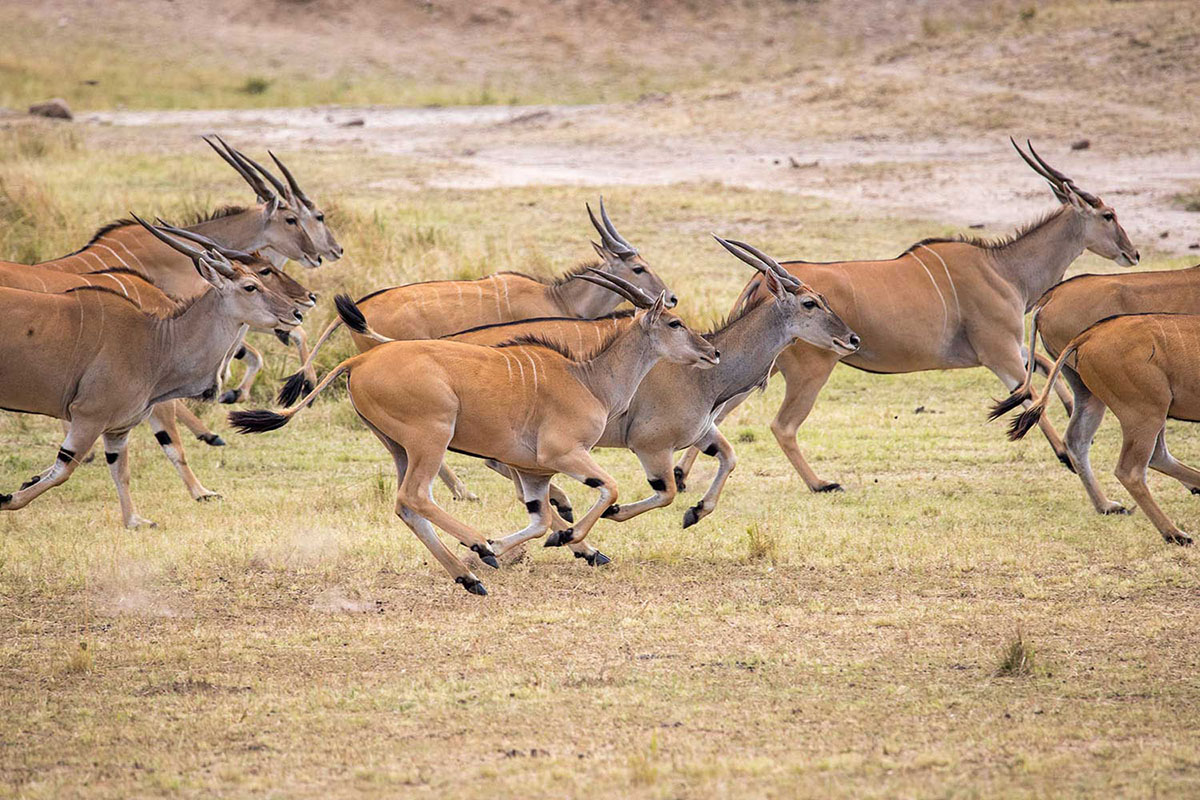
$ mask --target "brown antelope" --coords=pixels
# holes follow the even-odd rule
[[[69,421],[69,428],[54,464],[27,482],[13,495],[0,495],[0,511],[19,510],[46,491],[66,481],[99,436],[103,436],[107,462],[116,485],[125,525],[131,527],[149,523],[136,513],[129,490],[128,431],[147,417],[156,404],[215,391],[218,369],[244,326],[289,328],[301,321],[292,301],[265,289],[258,277],[212,250],[206,252],[179,241],[174,245],[193,254],[197,270],[213,288],[165,314],[147,313],[121,291],[101,286],[80,286],[59,295],[0,288],[0,308],[6,323],[0,330],[0,407],[14,412],[42,414]]]
[[[282,161],[270,154],[287,181],[280,180],[260,164],[224,142],[220,137],[204,137],[204,141],[252,187],[260,204],[252,207],[227,206],[186,228],[238,251],[257,252],[278,267],[290,258],[309,268],[340,258],[343,250],[326,224],[324,213],[307,197]],[[134,269],[172,297],[188,298],[206,290],[207,285],[196,273],[191,260],[165,245],[132,220],[122,219],[101,228],[83,248],[68,255],[34,266],[74,273],[88,273],[117,268]],[[235,402],[246,394],[261,364],[261,353],[248,345],[240,358],[247,361],[247,372],[239,386],[222,394],[221,402]],[[291,335],[299,349],[301,362],[306,361],[307,349],[303,329],[295,328]],[[196,431],[197,418],[184,419],[200,438],[212,444],[218,437],[206,429]]]
[[[229,420],[244,433],[278,429],[342,374],[349,373],[349,392],[354,409],[394,457],[398,475],[396,511],[458,583],[474,594],[487,594],[481,582],[438,538],[433,524],[460,540],[491,566],[497,565],[493,548],[479,532],[449,514],[433,500],[431,484],[448,449],[510,464],[519,474],[529,512],[541,519],[551,476],[561,472],[599,491],[599,499],[574,528],[557,534],[546,544],[578,547],[605,509],[618,499],[616,483],[587,452],[601,436],[610,416],[626,406],[643,377],[662,358],[688,364],[718,364],[719,353],[666,309],[665,291],[652,303],[632,283],[596,269],[582,279],[609,286],[646,309],[636,315],[635,322],[588,357],[576,360],[539,340],[517,340],[497,349],[444,340],[395,341],[381,345],[340,363],[295,408],[282,414],[266,411],[233,412]],[[342,296],[337,305],[344,320],[364,336],[373,334],[349,297]]]
[[[355,302],[373,330],[391,340],[434,339],[478,325],[503,323],[534,318],[563,316],[593,318],[610,313],[622,299],[604,287],[578,278],[596,267],[636,285],[652,296],[665,292],[669,308],[678,301],[637,250],[615,230],[601,199],[599,221],[587,205],[590,220],[602,240],[593,244],[601,263],[582,266],[550,281],[515,272],[499,272],[478,280],[432,281],[382,289],[364,296]],[[298,373],[289,378],[278,398],[283,405],[293,404],[304,390]],[[317,339],[302,370],[309,368],[321,346],[343,322],[339,317],[331,322]],[[370,337],[350,331],[360,353],[378,344]]]
[[[1073,374],[1074,402],[1066,438],[1077,445],[1070,450],[1078,473],[1096,509],[1105,514],[1123,510],[1118,504],[1107,499],[1090,469],[1088,447],[1108,407],[1120,421],[1123,441],[1115,475],[1168,542],[1189,546],[1193,540],[1166,516],[1150,494],[1146,481],[1147,466],[1190,486],[1200,485],[1200,472],[1177,461],[1169,452],[1165,441],[1166,419],[1200,422],[1200,385],[1196,377],[1200,370],[1200,316],[1175,314],[1137,314],[1109,318],[1088,328],[1064,346],[1050,373],[1051,382],[1070,364]],[[1049,385],[1040,397],[1012,422],[1009,436],[1013,440],[1023,437],[1044,413],[1051,390]],[[1000,414],[1023,403],[1023,390],[1019,390],[994,409]]]
[[[1087,274],[1074,277],[1058,284],[1040,298],[1032,311],[1029,335],[1029,352],[1034,350],[1039,334],[1043,347],[1055,359],[1072,339],[1100,320],[1119,315],[1149,313],[1200,313],[1200,265],[1186,269],[1106,275]],[[1077,470],[1081,464],[1091,472],[1085,455],[1091,440],[1072,440],[1070,427],[1063,440]],[[1061,375],[1074,390],[1078,379],[1070,363],[1064,363]],[[1024,385],[1015,393],[1027,400],[1032,396],[1032,376],[1027,374]],[[1200,485],[1183,482],[1194,495],[1200,493]],[[1105,513],[1124,511],[1118,504],[1111,504]],[[1068,414],[1072,405],[1068,402]]]
[[[862,339],[862,346],[848,357],[800,342],[781,353],[775,365],[786,381],[785,398],[771,426],[775,439],[812,492],[840,490],[839,484],[819,478],[803,457],[796,440],[797,430],[810,412],[818,394],[838,362],[873,373],[900,373],[984,366],[994,373],[1010,391],[1021,384],[1027,369],[1022,337],[1024,315],[1049,288],[1060,281],[1067,267],[1086,249],[1126,267],[1140,260],[1111,207],[1044,162],[1029,145],[1030,156],[1013,144],[1027,164],[1049,183],[1061,206],[1010,238],[992,242],[960,238],[923,240],[892,260],[830,263],[784,262],[783,268],[826,297],[834,310]],[[1070,463],[1063,443],[1045,418],[1038,422],[1062,462]],[[766,293],[761,277],[755,277],[742,292],[738,304],[756,301]],[[698,451],[692,448],[675,471],[678,483],[683,483]]]
[[[703,337],[721,352],[720,365],[706,371],[663,360],[640,383],[628,407],[611,418],[596,447],[623,447],[636,453],[655,495],[635,503],[610,506],[603,516],[622,522],[647,511],[672,504],[677,492],[672,474],[672,454],[693,445],[718,460],[718,471],[703,499],[684,513],[683,527],[691,527],[714,510],[725,482],[737,463],[732,446],[713,423],[724,404],[736,401],[765,384],[777,353],[799,339],[843,354],[853,352],[860,339],[833,313],[823,299],[781,268],[777,262],[749,245],[716,237],[721,245],[762,274],[770,295],[768,300],[743,307],[714,331]],[[453,340],[494,346],[520,336],[537,336],[560,345],[577,355],[595,347],[597,340],[633,323],[628,316],[595,320],[555,319],[486,327],[446,337]],[[571,516],[569,505],[551,495],[550,502],[568,523]],[[511,474],[503,465],[488,464],[503,474]]]

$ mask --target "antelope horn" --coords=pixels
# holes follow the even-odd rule
[[[590,219],[593,225],[601,237],[602,242],[605,248],[617,255],[623,257],[635,254],[636,252],[620,241],[614,238],[610,232],[606,229],[596,217],[589,204],[585,204]]]
[[[603,199],[601,195],[599,204],[600,206],[601,217],[610,234],[618,241],[634,253],[638,252],[616,229],[606,211]]]
[[[227,247],[204,235],[171,225],[160,218],[156,218],[157,227],[174,235],[191,241],[213,250],[231,260],[235,260],[246,264],[253,263],[256,259],[254,255],[245,251]]]
[[[1064,185],[1069,188],[1091,205],[1096,206],[1100,204],[1099,198],[1083,190],[1075,184],[1073,180],[1060,171],[1052,167],[1041,158],[1036,152],[1032,145],[1031,141],[1027,139],[1027,146],[1031,154],[1046,171],[1057,179]]]
[[[165,244],[197,261],[202,260],[225,277],[231,279],[236,277],[236,273],[226,259],[217,251],[206,251],[195,248],[169,235],[162,230],[131,213],[132,218],[140,224]]]
[[[258,172],[270,182],[280,197],[286,197],[290,194],[288,188],[275,176],[267,170],[260,164],[248,156],[227,144],[218,136],[218,139],[243,166],[248,170],[252,168]]]
[[[714,239],[733,255],[762,273],[772,272],[783,284],[792,288],[799,288],[804,284],[781,268],[777,262],[756,249],[741,242],[726,240],[713,233]]]
[[[202,140],[212,148],[221,158],[238,172],[254,191],[258,199],[263,202],[268,202],[275,196],[262,180],[244,165],[231,153],[227,152],[217,145],[207,136],[203,136]],[[217,135],[215,138],[227,147],[221,138]]]
[[[291,189],[293,194],[307,206],[311,208],[314,204],[307,198],[294,177],[290,171],[286,166],[272,151],[268,150],[268,154],[282,173]]]
[[[603,287],[618,294],[639,308],[650,308],[656,301],[647,293],[635,285],[621,278],[594,268],[588,268],[586,272],[580,273],[578,278]]]

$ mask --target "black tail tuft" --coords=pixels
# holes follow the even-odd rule
[[[993,421],[997,419],[1031,399],[1032,395],[1030,388],[1021,388],[1014,392],[1007,398],[1001,401],[994,403],[988,416],[989,421]]]
[[[233,411],[229,415],[229,421],[240,433],[259,433],[278,429],[286,425],[290,417],[266,410]]]
[[[279,404],[285,407],[289,407],[295,404],[299,399],[312,391],[313,385],[302,370],[288,376],[278,394],[277,399]]]
[[[1008,438],[1013,441],[1023,438],[1039,421],[1044,411],[1044,406],[1036,405],[1019,414],[1010,424],[1008,432]]]
[[[335,296],[335,307],[343,323],[357,334],[367,334],[367,324],[364,316],[350,296],[343,293]]]

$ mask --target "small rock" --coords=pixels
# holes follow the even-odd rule
[[[365,119],[361,118],[354,118],[345,122],[341,123],[341,127],[360,127],[365,125]]]
[[[815,160],[808,162],[800,162],[792,156],[789,156],[789,164],[792,169],[810,168],[814,168],[819,165],[819,161]]]
[[[1090,140],[1085,138],[1074,141],[1070,146],[1070,149],[1076,151],[1090,148]]]
[[[1159,235],[1160,240],[1161,239],[1165,239],[1169,237],[1170,233],[1169,231],[1162,231]]]
[[[967,226],[971,229],[975,229],[976,230],[985,228],[985,223],[974,223]]]
[[[48,101],[31,105],[27,112],[32,115],[67,120],[72,120],[73,116],[65,100],[59,98],[55,98]]]
[[[1188,249],[1193,250],[1200,250],[1200,243],[1192,243],[1188,245]]]
[[[99,85],[99,80],[93,79],[86,79],[80,82],[84,85],[91,86],[95,86]]]

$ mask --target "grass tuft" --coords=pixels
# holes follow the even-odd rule
[[[1000,677],[1027,677],[1033,674],[1035,666],[1035,651],[1032,645],[1024,639],[1022,631],[1018,628],[1014,635],[1004,647],[1000,661],[995,674]]]
[[[779,534],[767,526],[755,522],[746,527],[746,533],[747,548],[746,557],[747,561],[755,562],[760,561],[768,561],[775,565],[778,561],[780,542]]]
[[[80,641],[77,647],[72,650],[68,657],[64,668],[66,673],[71,674],[79,674],[91,672],[94,666],[94,661],[93,654],[86,641]]]
[[[271,85],[271,81],[261,77],[256,76],[252,76],[247,78],[243,84],[239,87],[239,91],[244,94],[251,95],[261,95],[266,93]]]

